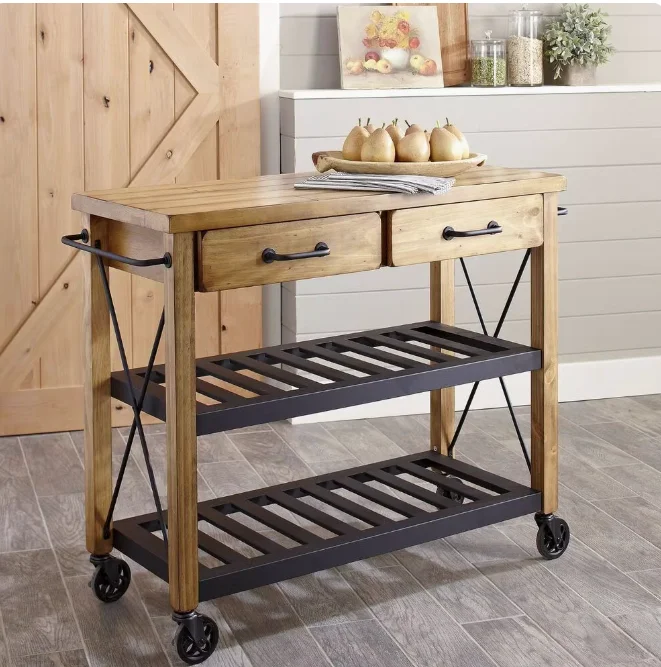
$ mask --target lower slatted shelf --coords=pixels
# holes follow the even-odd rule
[[[541,493],[451,458],[431,452],[423,452],[308,479],[203,502],[198,505],[200,600],[208,600],[400,549],[538,511],[541,506]],[[114,525],[114,547],[162,578],[168,580],[167,550],[161,537],[156,513],[118,521]]]
[[[196,361],[196,422],[199,435],[351,406],[538,369],[541,365],[541,351],[532,348],[435,322],[413,324],[200,359]],[[164,365],[155,367],[147,388],[142,410],[162,420],[166,419],[166,378]],[[129,387],[122,371],[112,374],[112,396],[130,404]],[[138,394],[144,380],[146,368],[132,370],[132,381]]]

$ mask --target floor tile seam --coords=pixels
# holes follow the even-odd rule
[[[288,442],[273,429],[270,430],[277,436],[285,446],[292,454],[296,458],[304,464],[311,476],[314,476],[314,471],[310,467],[291,447]],[[238,449],[240,453],[266,486],[266,482],[264,479],[257,471],[252,463],[241,451],[239,445],[235,443],[231,436],[228,436],[233,445]],[[260,431],[261,434],[266,431]],[[241,433],[236,435],[242,435]]]
[[[92,664],[90,658],[89,652],[82,631],[79,620],[75,611],[75,606],[58,559],[55,550],[48,526],[39,499],[31,472],[30,472],[21,437],[19,435],[18,439],[19,445],[28,474],[29,479],[34,493],[46,536],[50,546],[50,550],[59,574],[61,582],[69,603],[69,608],[73,618],[78,634],[78,638],[81,644],[80,648],[84,651],[88,665]],[[11,659],[11,652],[8,645],[8,651]],[[74,448],[73,439],[70,438]]]
[[[410,577],[414,580],[420,589],[431,601],[436,607],[440,608],[442,612],[446,615],[450,622],[455,624],[470,642],[474,643],[477,648],[484,653],[494,666],[497,664],[486,651],[465,629],[462,624],[458,622],[450,612],[446,610],[439,600],[424,586],[416,576],[401,563],[397,557],[396,551],[393,555],[404,571],[408,573]],[[368,603],[364,600],[365,604]],[[356,591],[358,595],[360,594]]]
[[[357,459],[339,439],[331,432],[326,429],[323,422],[315,422],[321,429],[345,451],[347,452],[347,459],[352,458]],[[337,460],[344,460],[342,459],[325,459],[321,460],[310,461],[310,463],[322,463],[331,462]],[[292,447],[286,437],[281,435],[274,429],[271,429],[287,442],[291,449]],[[305,463],[309,463],[305,459],[297,454]],[[366,419],[360,419],[354,421],[369,421]],[[291,426],[295,426],[295,424]]]
[[[310,629],[305,623],[302,618],[298,613],[294,606],[281,588],[278,581],[276,587],[281,597],[288,606],[294,615],[298,620],[305,631],[310,637],[321,653],[325,658],[328,664],[332,667],[334,667],[332,660],[330,658]]]
[[[479,569],[476,565],[471,562],[456,549],[451,543],[444,539],[444,542],[459,558],[465,562],[468,567],[473,569],[478,575],[484,578],[493,589],[502,595],[514,607],[520,611],[520,615],[526,615],[522,608],[512,600],[500,589],[482,572]],[[411,571],[407,568],[405,564],[399,560],[397,553],[393,553],[394,556],[398,563],[417,581],[422,585]]]
[[[580,599],[584,601],[596,614],[606,620],[607,623],[617,632],[621,632],[631,639],[644,653],[650,655],[646,660],[656,657],[646,648],[618,626],[611,618],[599,610],[588,600],[584,597],[570,585],[558,577],[554,572],[547,568],[545,568],[559,583],[567,587],[571,591]],[[506,538],[525,553],[526,553],[515,541],[506,534],[502,533]]]
[[[406,650],[396,639],[374,612],[369,604],[351,584],[340,570],[338,569],[338,574],[345,582],[354,593],[363,603],[373,616],[375,621],[383,630],[386,634],[394,643],[398,647],[405,658],[413,667],[418,667],[418,666]]]
[[[134,580],[133,584],[136,588],[138,598],[157,642],[166,658],[167,664],[171,667],[177,667],[172,662],[166,648],[163,643],[152,618],[149,613],[138,582]]]
[[[401,456],[405,456],[407,453],[401,446],[386,434],[381,431],[371,423],[369,423],[369,419],[361,419],[359,420],[350,420],[353,421],[363,421],[393,444],[401,452]],[[360,459],[342,442],[332,432],[325,428],[324,423],[320,423],[321,427],[332,437],[336,439],[350,454],[352,457],[357,459],[361,465],[371,465],[379,462],[366,463]]]

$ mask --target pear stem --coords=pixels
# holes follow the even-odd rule
[[[447,125],[451,125],[451,124],[448,117],[446,117],[446,121]]]
[[[368,118],[367,121],[367,125],[371,124],[370,123],[371,118]]]
[[[409,126],[410,128],[410,125],[408,121],[409,120],[405,120],[405,122],[408,128]]]
[[[385,124],[386,126],[385,122],[382,123],[382,127],[381,129],[385,128]]]
[[[436,127],[439,128],[441,127],[440,124],[439,120],[437,120],[436,123]]]
[[[358,126],[361,127],[362,125],[362,120],[363,119],[359,118]]]

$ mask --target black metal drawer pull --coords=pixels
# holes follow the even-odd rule
[[[502,232],[502,227],[497,222],[492,220],[488,224],[486,228],[478,230],[460,231],[456,231],[453,227],[449,226],[445,227],[442,233],[443,240],[451,240],[454,238],[463,238],[497,234]]]
[[[327,244],[323,242],[318,242],[313,251],[309,251],[297,253],[283,254],[279,254],[272,248],[266,248],[262,253],[262,260],[266,263],[271,263],[275,261],[287,261],[320,257],[325,257],[330,255],[330,249]]]

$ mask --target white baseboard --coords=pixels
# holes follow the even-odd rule
[[[559,366],[559,402],[565,402],[661,393],[661,356],[566,363]],[[307,423],[429,413],[428,392],[414,395],[295,418],[291,423]],[[494,379],[481,383],[473,403],[473,409],[505,407],[505,402],[498,381]],[[506,377],[507,388],[513,405],[530,405],[530,390],[529,373]],[[456,396],[456,406],[458,410],[462,409],[470,391],[470,384],[457,387]]]

